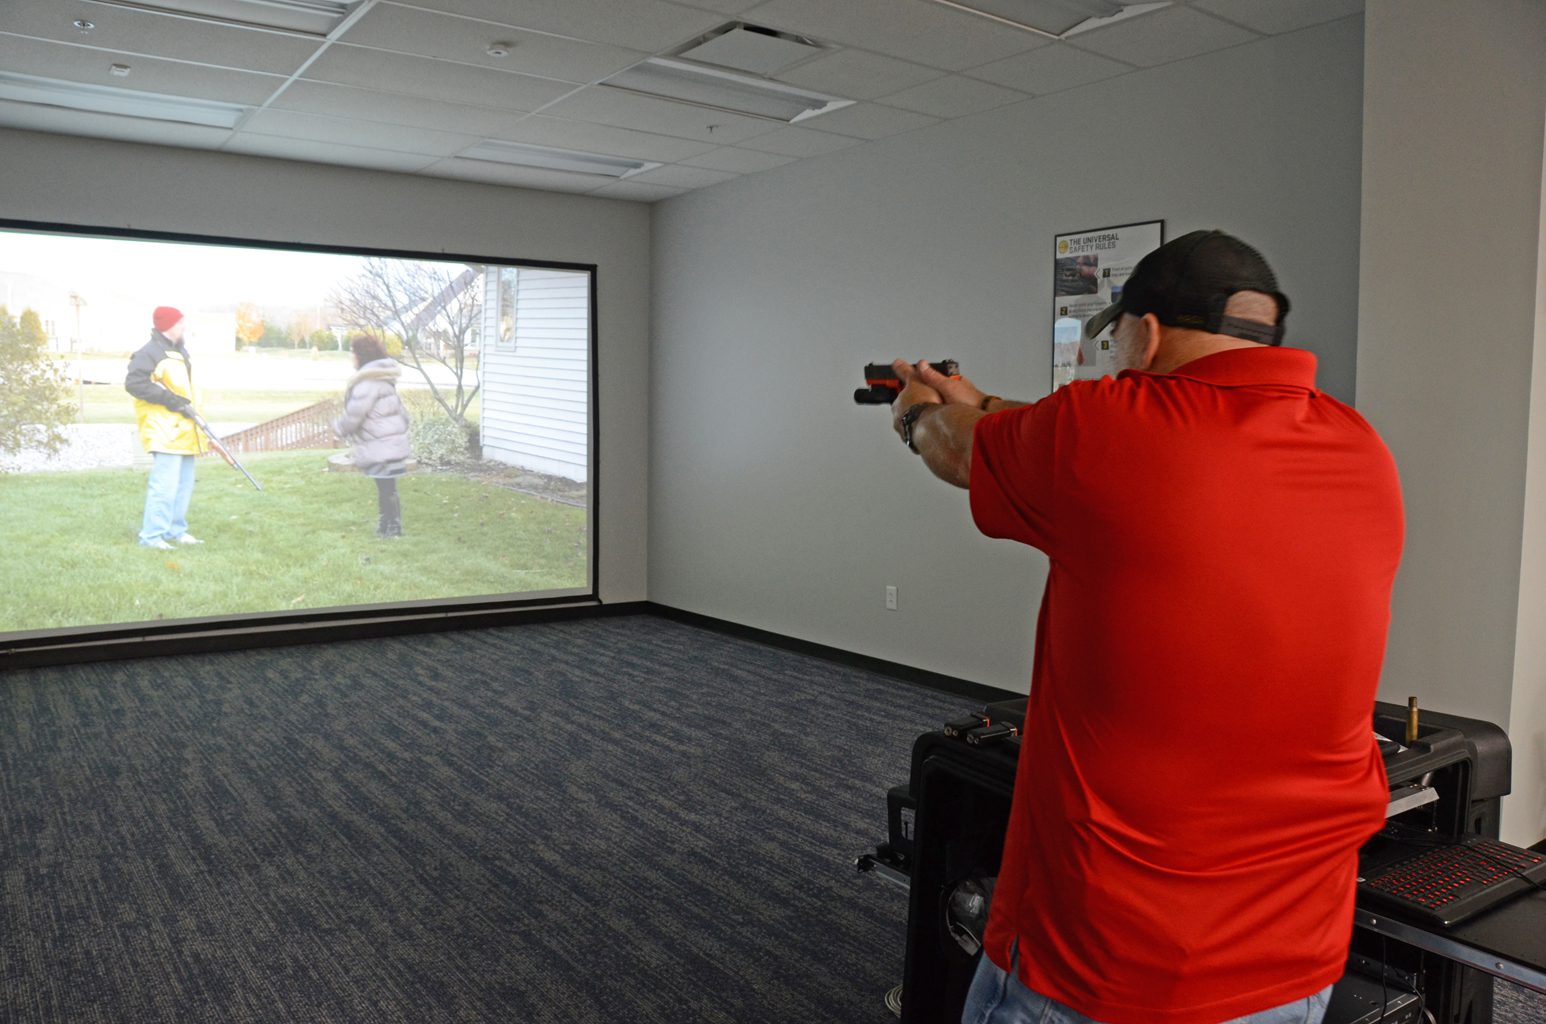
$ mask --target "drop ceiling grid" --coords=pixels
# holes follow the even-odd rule
[[[0,102],[0,125],[251,153],[651,201],[790,162],[1152,66],[1358,13],[1363,0],[1186,0],[1057,42],[923,0],[372,0],[338,38],[328,40],[178,19],[160,16],[78,0],[14,0],[0,35],[0,67],[15,72],[239,103],[256,109],[235,132],[64,111],[49,113]],[[773,76],[778,81],[859,102],[793,126],[627,93],[598,83],[650,54],[668,54],[733,19],[815,38],[826,51]],[[501,139],[663,163],[653,178],[620,182],[564,172],[538,172],[458,158],[455,154],[481,139]],[[83,37],[69,24],[85,16],[99,27]],[[503,60],[485,52],[494,41],[514,44]],[[132,65],[128,79],[106,77],[113,62]]]

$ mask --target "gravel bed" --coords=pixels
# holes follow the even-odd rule
[[[119,468],[148,463],[134,424],[70,424],[63,428],[69,444],[56,454],[51,456],[39,451],[25,451],[12,455],[0,455],[0,472],[68,471],[99,468]],[[210,424],[220,437],[251,424]]]

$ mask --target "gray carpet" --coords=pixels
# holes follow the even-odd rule
[[[901,975],[905,893],[852,870],[853,857],[884,836],[884,790],[905,780],[911,742],[962,703],[877,676],[648,617],[628,618],[26,671],[0,679],[0,1019],[35,1024],[110,1022],[680,1022],[889,1021],[881,996]]]
[[[884,790],[905,780],[912,739],[970,704],[869,673],[652,617],[639,616],[301,647],[19,671],[0,677],[0,1020],[8,1024],[452,1022],[714,1024],[891,1022],[880,997],[901,975],[905,894],[852,870],[852,858],[884,836]],[[1540,1024],[1546,999],[1500,992],[1497,1024]]]

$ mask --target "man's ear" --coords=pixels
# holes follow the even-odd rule
[[[1147,370],[1153,366],[1162,338],[1162,326],[1154,313],[1143,314],[1139,324],[1138,333],[1141,360],[1138,369]]]

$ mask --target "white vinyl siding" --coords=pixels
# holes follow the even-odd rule
[[[590,324],[589,274],[581,272],[491,266],[487,275],[485,308],[493,322],[486,324],[485,337],[500,338],[500,290],[513,288],[513,345],[498,343],[482,347],[482,392],[481,437],[484,457],[516,466],[581,482],[587,481],[589,424],[588,419]]]

